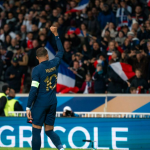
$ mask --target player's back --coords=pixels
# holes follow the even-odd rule
[[[39,87],[37,95],[36,101],[42,105],[49,105],[53,104],[57,102],[56,95],[56,90],[57,78],[58,70],[58,66],[55,60],[54,58],[53,60],[49,61],[45,61],[41,63],[33,69],[37,72],[39,79]]]

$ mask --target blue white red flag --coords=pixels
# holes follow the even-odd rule
[[[89,2],[89,0],[81,0],[78,5],[78,6],[66,12],[67,13],[77,12],[82,10],[88,6]]]
[[[124,79],[122,80],[126,81],[134,77],[135,75],[135,74],[132,69],[132,66],[128,64],[119,62],[115,62],[117,63],[113,63],[110,65],[111,67],[115,72],[115,73],[119,75],[121,79]]]
[[[74,33],[75,34],[80,37],[84,37],[83,31],[78,28],[72,27],[68,30],[67,34],[69,35]],[[88,37],[88,35],[90,34],[86,33]]]

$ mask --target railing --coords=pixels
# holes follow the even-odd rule
[[[79,115],[79,117],[95,118],[149,118],[150,120],[150,113],[136,113],[120,112],[76,112],[74,113]],[[11,111],[7,114],[9,114],[9,116],[21,117],[25,117],[26,115],[26,111]],[[56,112],[56,117],[61,117],[63,113],[64,112]]]

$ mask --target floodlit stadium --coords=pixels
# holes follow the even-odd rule
[[[150,0],[0,0],[0,150],[85,150],[150,150],[150,46]]]

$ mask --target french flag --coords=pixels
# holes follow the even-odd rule
[[[76,87],[75,86],[75,76],[72,71],[71,72],[68,68],[69,66],[63,61],[62,60],[58,69],[58,76],[57,83],[56,92],[59,93],[67,93],[72,92],[76,93],[78,92],[78,88]],[[55,57],[56,53],[53,48],[50,44],[48,41],[45,47],[45,48],[48,52],[49,58],[49,60],[53,59]]]
[[[83,34],[83,31],[78,28],[72,27],[68,30],[67,34],[69,35],[74,33],[78,36],[81,37],[85,36]],[[88,34],[87,33],[87,35],[88,35]]]
[[[103,61],[101,60],[96,60],[93,65],[94,65],[95,69],[97,66],[97,64],[103,64]]]
[[[135,74],[132,69],[132,66],[128,64],[124,63],[116,62],[117,63],[113,63],[110,65],[111,67],[115,72],[115,73],[119,75],[121,79],[124,79],[122,80],[126,81],[130,79],[135,76]]]
[[[66,12],[67,13],[77,12],[82,10],[87,7],[88,3],[89,5],[89,0],[81,0],[78,5],[78,6]]]

